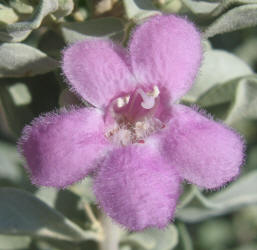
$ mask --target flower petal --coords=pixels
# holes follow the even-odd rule
[[[125,52],[122,48],[107,40],[91,40],[77,43],[66,49],[63,54],[63,63],[62,68],[73,89],[86,100],[97,107],[103,107],[107,105],[111,99],[122,94],[132,90],[136,86],[125,61]]]
[[[163,16],[159,15],[154,17],[137,28],[132,37],[130,45],[130,49],[132,69],[138,81],[145,86],[156,85],[167,89],[170,93],[172,101],[173,101],[179,98],[189,90],[195,78],[199,68],[202,56],[201,39],[200,33],[197,30],[192,23],[183,18],[178,17],[174,15]]]
[[[31,126],[24,127],[23,135],[20,140],[19,145],[20,149],[27,161],[28,166],[26,166],[31,176],[32,182],[37,185],[60,187],[62,188],[84,178],[88,174],[93,170],[96,165],[97,159],[105,153],[107,142],[105,139],[103,131],[104,122],[103,124],[102,114],[99,110],[83,108],[68,112],[64,110],[58,114],[53,114],[49,113],[44,116],[40,117],[33,121]]]
[[[190,182],[204,188],[212,189],[220,187],[234,178],[239,174],[244,157],[244,144],[241,137],[236,133],[227,127],[210,119],[188,107],[181,105],[176,105],[173,109],[173,116],[170,121],[164,134],[162,142],[162,150],[170,163],[177,168],[178,173],[184,178]]]
[[[133,231],[137,231],[149,227],[156,227],[161,228],[166,226],[173,217],[179,192],[179,179],[177,173],[169,164],[165,163],[161,157],[151,145],[146,145],[134,144],[129,146],[120,148],[113,151],[103,162],[95,181],[95,193],[100,205],[108,215],[121,224]]]

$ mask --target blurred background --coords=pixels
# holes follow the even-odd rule
[[[257,55],[257,0],[225,0],[221,1],[207,0],[151,0],[12,0],[8,1],[0,0],[0,226],[0,249],[7,250],[86,249],[91,250],[98,249],[103,229],[109,237],[118,237],[120,250],[169,250],[173,249],[198,250],[257,250],[257,244]],[[202,32],[205,52],[203,64],[193,89],[181,101],[187,105],[196,105],[208,111],[216,120],[221,120],[241,133],[245,138],[247,145],[247,152],[241,178],[216,192],[205,192],[192,185],[184,184],[184,191],[177,210],[175,222],[164,230],[148,230],[138,233],[130,233],[119,229],[101,217],[92,192],[90,178],[65,190],[58,190],[51,188],[38,188],[32,185],[23,167],[24,163],[16,148],[16,143],[24,126],[41,114],[72,104],[87,105],[68,90],[60,68],[61,51],[64,47],[77,41],[99,37],[107,37],[126,46],[132,29],[135,25],[160,12],[177,14],[185,16],[196,24]]]

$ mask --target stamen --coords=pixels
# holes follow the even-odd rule
[[[117,99],[117,107],[120,108],[124,106],[125,104],[125,103],[124,99],[120,97],[120,98]]]
[[[141,102],[141,106],[146,109],[150,109],[154,107],[155,103],[155,98],[157,98],[151,95],[147,95],[142,89],[138,89],[138,92],[141,96],[143,100],[143,102]]]
[[[165,126],[160,120],[154,117],[154,113],[157,100],[160,92],[157,86],[152,87],[152,91],[146,92],[142,89],[136,89],[129,97],[129,95],[117,98],[111,110],[116,122],[114,126],[107,131],[105,135],[110,141],[116,145],[125,146],[130,144],[139,143],[144,143],[146,138],[157,131],[164,128]]]
[[[126,104],[128,104],[130,99],[130,96],[126,96],[125,99]]]
[[[156,98],[157,97],[159,96],[160,92],[158,87],[156,86],[154,86],[153,93],[152,91],[151,95]]]
[[[121,108],[127,104],[128,104],[130,97],[128,96],[124,96],[126,97],[121,97],[117,98],[116,103],[118,108]]]

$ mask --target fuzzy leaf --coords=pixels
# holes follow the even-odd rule
[[[215,85],[207,91],[202,95],[199,98],[197,102],[201,107],[207,108],[213,106],[222,104],[229,103],[234,99],[236,89],[238,85],[238,81],[239,79],[238,78],[227,82]]]
[[[235,49],[235,54],[241,58],[243,60],[249,65],[252,67],[254,67],[257,60],[257,49],[256,51],[257,45],[257,37],[253,36],[252,38],[245,39],[244,42]]]
[[[0,165],[0,180],[2,179],[10,181],[13,183],[18,183],[23,178],[21,166],[22,162],[21,158],[17,151],[16,147],[14,145],[2,142],[0,142],[0,160],[1,158]]]
[[[84,204],[81,200],[81,197],[66,189],[67,190],[59,190],[55,188],[45,187],[40,187],[36,192],[36,197],[43,201],[44,202],[52,208],[53,208],[60,212],[69,219],[74,222],[78,225],[83,227],[85,222],[89,224],[90,224],[90,222],[85,220],[87,219],[86,218],[84,210]],[[88,190],[84,190],[85,193]],[[82,199],[84,198],[83,196]],[[68,206],[66,205],[69,204]]]
[[[170,225],[164,230],[154,229],[150,229],[146,230],[143,232],[133,233],[125,236],[122,240],[122,242],[139,247],[144,249],[151,250],[171,250],[176,247],[176,246],[178,242],[178,233],[176,228],[174,225]]]
[[[206,15],[212,12],[219,4],[220,3],[214,2],[201,1],[187,0],[182,0],[183,4],[192,11],[195,15],[199,15],[204,14]]]
[[[34,48],[24,44],[18,43],[19,44],[11,43],[4,43],[0,45],[0,59],[1,57],[0,66],[0,77],[16,77],[33,76],[46,73],[55,69],[58,67],[58,62],[40,51]]]
[[[13,9],[3,5],[4,4],[0,4],[0,24],[2,27],[2,24],[11,24],[17,21],[18,20],[18,16],[17,15]]]
[[[221,191],[209,198],[205,198],[203,195],[201,198],[205,204],[205,207],[187,207],[177,211],[176,216],[183,221],[190,223],[193,223],[201,221],[210,217],[222,215],[241,208],[242,207],[252,204],[257,204],[257,171],[255,170],[246,175],[242,177],[237,181],[223,191]]]
[[[58,0],[59,6],[58,5],[58,9],[54,14],[54,16],[59,19],[65,16],[67,16],[71,14],[74,8],[74,4],[73,0]]]
[[[12,89],[17,84],[22,84],[24,87],[27,86],[22,83],[18,82],[13,85],[9,86],[6,86],[5,83],[4,78],[0,78],[0,97],[3,108],[3,112],[5,116],[8,126],[8,127],[14,136],[19,136],[21,131],[25,125],[33,119],[33,113],[31,109],[30,110],[29,105],[16,105],[16,99],[17,97],[10,92],[11,87]],[[22,101],[23,99],[19,92],[19,97]],[[26,100],[24,100],[25,104]]]
[[[183,4],[188,8],[189,8],[194,15],[204,16],[206,18],[211,18],[216,17],[220,15],[228,9],[234,7],[234,6],[238,6],[246,4],[252,4],[257,3],[257,1],[255,0],[239,0],[219,1],[212,1],[204,0],[200,1],[196,0],[182,0]]]
[[[153,15],[160,14],[160,12],[156,9],[151,0],[123,0],[124,5],[127,17],[129,18],[127,19],[133,19],[138,20],[143,19],[149,17]]]
[[[257,77],[247,77],[249,78],[244,78],[239,81],[238,84],[235,94],[234,101],[231,108],[226,120],[227,123],[232,125],[237,123],[238,122],[243,119],[257,119]]]
[[[0,188],[0,195],[1,204],[0,209],[0,234],[25,235],[64,240],[71,241],[82,241],[91,238],[91,234],[85,234],[85,232],[58,212],[47,205],[35,197],[31,194],[27,192],[12,188]]]
[[[35,194],[37,198],[38,198],[48,205],[49,206],[53,208],[55,207],[55,203],[58,195],[58,190],[56,188],[48,187],[40,187],[36,192]]]
[[[254,26],[257,24],[257,14],[256,16],[257,8],[257,4],[247,4],[242,6],[234,8],[226,12],[212,23],[212,24],[208,26],[204,33],[205,38],[207,38],[215,36],[215,35],[233,31],[249,27]]]
[[[234,6],[237,6],[247,4],[252,4],[257,3],[257,1],[255,0],[231,0],[227,1],[220,1],[220,2],[216,8],[210,13],[210,17],[211,16],[215,17],[221,15],[225,10],[230,8]]]
[[[231,53],[222,50],[218,50],[210,50],[205,52],[202,66],[200,70],[199,75],[193,87],[187,94],[183,99],[190,102],[196,102],[198,98],[210,89],[215,86],[236,78],[249,75],[253,73],[250,67],[243,61],[238,57],[237,57]]]
[[[0,249],[9,250],[13,250],[18,249],[16,250],[23,249],[29,249],[29,246],[31,242],[31,240],[29,237],[25,236],[16,236],[0,235]]]
[[[9,87],[9,92],[12,97],[13,100],[15,105],[17,106],[26,105],[30,104],[32,100],[32,98],[29,92],[29,90],[25,84],[21,83],[18,83],[14,85]]]
[[[45,16],[56,11],[58,8],[58,0],[41,0],[39,4],[37,9],[34,12],[34,14],[31,20],[19,22],[12,24],[8,25],[4,28],[0,29],[0,41],[11,42],[18,42],[22,41],[30,34],[32,30],[37,29],[40,25]]]
[[[17,12],[21,14],[31,14],[33,12],[34,8],[30,3],[28,0],[11,0],[9,1],[10,6]]]
[[[98,38],[109,38],[116,39],[114,38],[120,39],[122,38],[123,30],[124,29],[123,22],[118,18],[107,17],[105,18],[100,18],[79,23],[77,22],[63,23],[62,27],[62,31],[64,39],[68,44],[87,39]]]
[[[216,85],[204,94],[199,98],[197,103],[204,108],[227,103],[230,103],[230,107],[228,111],[228,114],[225,120],[225,122],[231,125],[235,124],[241,120],[247,119],[250,120],[257,119],[257,78],[255,75],[238,78],[225,83],[225,84]]]
[[[223,84],[216,85],[201,96],[197,99],[197,104],[206,109],[212,114],[213,114],[215,118],[223,120],[226,124],[232,127],[244,136],[249,143],[255,142],[255,136],[257,132],[256,122],[257,116],[257,80],[256,75],[249,75],[249,76],[237,78]]]

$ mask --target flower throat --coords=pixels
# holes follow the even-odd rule
[[[129,96],[120,97],[113,101],[110,107],[111,115],[115,122],[109,130],[105,134],[108,139],[114,144],[124,146],[135,143],[144,143],[145,138],[165,127],[164,123],[157,119],[154,115],[159,102],[159,90],[157,86],[154,86],[153,90],[149,92],[144,92],[141,88],[137,89]]]

